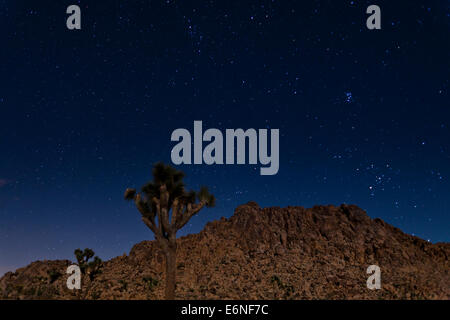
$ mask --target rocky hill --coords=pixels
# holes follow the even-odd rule
[[[177,298],[184,299],[450,299],[450,243],[432,244],[419,238],[408,235],[379,219],[372,219],[362,210],[354,205],[328,206],[318,206],[308,209],[300,207],[274,208],[260,208],[256,203],[250,202],[237,208],[232,218],[208,223],[202,232],[178,238],[177,279]],[[16,271],[7,273],[0,280],[0,298],[7,299],[158,299],[163,298],[164,276],[164,257],[154,241],[144,241],[134,246],[129,254],[105,262],[102,273],[92,281],[83,278],[82,290],[75,293],[66,288],[66,269],[70,261],[38,261]],[[366,268],[373,263],[381,268],[382,289],[369,291],[366,286]]]

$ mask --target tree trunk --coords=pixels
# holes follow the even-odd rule
[[[168,300],[175,300],[176,280],[176,245],[174,246],[169,245],[169,246],[165,253],[166,253],[166,274],[165,295],[165,299]]]

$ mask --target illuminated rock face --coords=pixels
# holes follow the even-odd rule
[[[450,278],[449,271],[450,243],[433,244],[405,233],[379,219],[371,219],[362,209],[352,205],[330,206],[318,206],[308,209],[302,207],[272,208],[260,208],[254,201],[237,207],[233,216],[208,223],[200,233],[178,238],[177,275],[177,298],[192,299],[424,299],[450,299]],[[154,241],[143,241],[132,248],[129,254],[106,261],[103,271],[89,288],[86,298],[117,299],[160,299],[164,297],[164,256]],[[0,296],[11,298],[43,298],[66,299],[77,298],[74,294],[65,288],[66,276],[62,276],[50,284],[48,272],[57,268],[63,275],[69,261],[45,261],[34,263],[13,273],[6,274],[0,281]],[[381,271],[381,290],[369,290],[365,284],[369,276],[366,271],[370,265],[378,265]]]

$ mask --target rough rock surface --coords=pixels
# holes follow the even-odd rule
[[[419,238],[408,235],[379,219],[371,219],[363,210],[353,205],[329,206],[273,208],[260,208],[254,201],[237,207],[232,218],[208,223],[202,232],[178,238],[177,277],[177,298],[184,299],[450,299],[450,243],[432,244]],[[5,274],[0,280],[0,298],[7,299],[162,299],[164,286],[164,257],[154,241],[143,241],[132,248],[129,255],[114,258],[104,263],[103,272],[91,282],[83,279],[82,291],[74,292],[67,289],[65,271],[71,261],[38,261],[16,271]],[[382,289],[369,291],[366,286],[366,268],[373,263],[381,268]]]

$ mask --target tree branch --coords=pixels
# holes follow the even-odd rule
[[[176,232],[176,227],[178,219],[182,209],[180,206],[179,198],[178,197],[173,201],[172,208],[172,215],[171,224],[171,228],[174,228]]]
[[[163,207],[162,209],[161,207],[161,219],[163,230],[166,233],[170,233],[170,227],[168,213],[168,209],[167,207]]]
[[[178,230],[184,227],[187,222],[197,213],[206,205],[206,202],[205,201],[201,201],[197,204],[193,204],[195,205],[188,204],[187,209],[183,214],[178,224],[177,225],[177,230]]]
[[[151,214],[151,212],[145,207],[144,206],[141,200],[141,195],[139,194],[138,193],[135,197],[135,204],[137,208],[141,214],[142,216],[146,216]]]
[[[158,229],[159,229],[161,234],[163,234],[162,223],[161,212],[161,208],[159,199],[155,197],[153,197],[152,201],[155,203],[156,207],[156,211],[158,219]]]
[[[143,222],[147,225],[148,229],[149,227],[155,235],[156,239],[157,238],[163,235],[159,232],[159,230],[156,226],[154,222],[153,222],[149,219],[143,216],[142,218]]]

